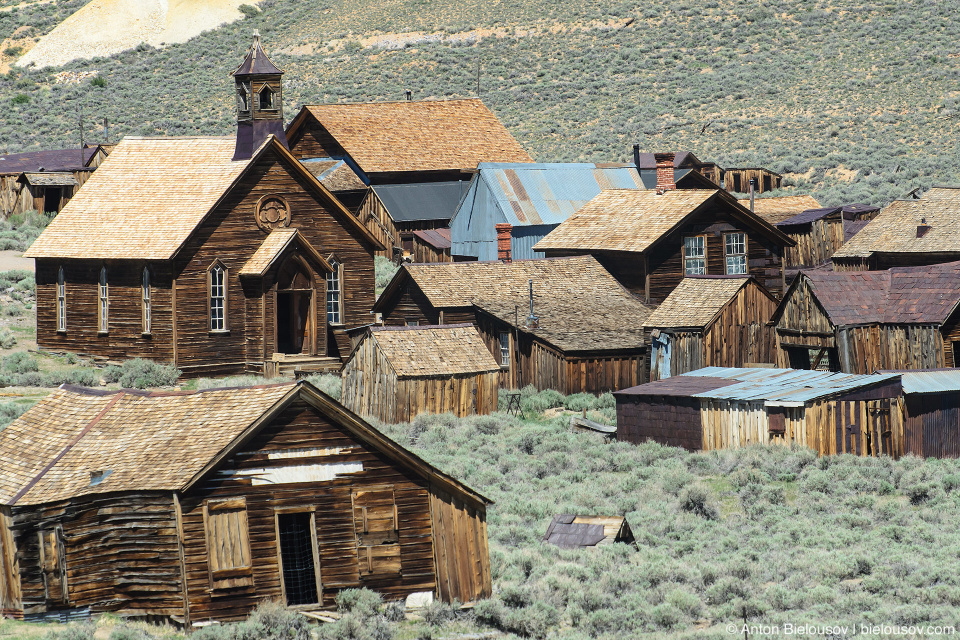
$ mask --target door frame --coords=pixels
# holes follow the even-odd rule
[[[274,508],[274,523],[278,572],[282,598],[285,605],[291,608],[315,608],[323,605],[323,592],[320,553],[316,523],[316,509],[313,505],[305,507],[282,507]],[[289,515],[299,513],[310,513],[310,526],[317,594],[317,602],[312,604],[292,605],[287,604],[286,586],[284,581],[283,568],[283,560],[280,540],[279,515]]]
[[[311,299],[309,307],[308,327],[310,331],[309,344],[306,355],[317,356],[318,332],[320,328],[319,315],[317,310],[318,294],[317,284],[322,281],[324,285],[324,301],[325,299],[325,280],[321,280],[316,271],[297,253],[292,253],[281,262],[271,285],[270,290],[272,306],[273,340],[272,354],[279,353],[278,347],[279,343],[278,337],[279,331],[279,292],[284,291],[304,291],[300,290],[279,290],[279,276],[285,265],[290,261],[296,262],[299,268],[309,276],[311,286],[309,290]],[[326,315],[324,313],[323,332],[327,331]]]

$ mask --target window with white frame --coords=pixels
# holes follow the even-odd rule
[[[511,359],[510,342],[510,336],[509,332],[504,331],[499,333],[500,363],[502,368],[509,368]]]
[[[102,267],[100,273],[98,291],[98,296],[99,300],[98,307],[98,331],[101,333],[108,333],[108,320],[109,298],[107,275],[106,267]]]
[[[66,299],[65,276],[63,267],[59,267],[56,291],[57,296],[56,303],[57,331],[66,331]]]
[[[142,275],[142,281],[141,285],[142,293],[142,334],[151,334],[151,292],[150,273],[148,268],[144,267]]]
[[[209,329],[212,331],[226,331],[227,327],[226,308],[226,292],[227,270],[222,264],[216,263],[209,269]]]
[[[692,236],[684,238],[684,267],[686,275],[701,275],[706,274],[705,245],[705,236]]]
[[[334,325],[338,325],[342,323],[341,294],[341,264],[337,261],[333,259],[330,263],[332,270],[327,274],[326,285],[326,298],[327,318],[328,324]]]
[[[741,232],[725,234],[724,238],[726,262],[726,274],[730,275],[747,274],[746,238],[745,234]]]

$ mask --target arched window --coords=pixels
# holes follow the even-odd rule
[[[331,272],[327,274],[326,285],[327,320],[329,325],[337,325],[342,324],[342,298],[341,281],[342,269],[340,263],[334,259],[329,262],[332,268]]]
[[[265,110],[274,109],[274,91],[268,86],[264,86],[259,93],[259,106],[261,110]]]
[[[101,333],[108,333],[108,316],[109,302],[107,274],[106,268],[102,267],[100,273],[98,291],[98,331]]]
[[[208,299],[209,311],[209,331],[227,331],[227,270],[221,263],[215,262],[208,271],[209,295]]]
[[[151,306],[150,273],[148,267],[144,267],[142,275],[142,281],[141,285],[142,293],[142,333],[146,335],[151,333]]]
[[[66,331],[66,300],[65,277],[63,266],[60,266],[58,274],[56,292],[56,304],[57,331]]]

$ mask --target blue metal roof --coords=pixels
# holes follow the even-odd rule
[[[616,166],[598,166],[593,163],[479,163],[478,168],[480,177],[508,223],[514,226],[560,224],[602,190],[619,188],[636,189],[645,188],[636,170],[632,165]]]
[[[707,367],[681,375],[718,378],[737,381],[737,384],[693,394],[693,397],[722,400],[763,402],[771,406],[799,406],[809,401],[889,381],[896,381],[902,374],[871,374],[867,375],[817,371],[768,368],[739,368]]]

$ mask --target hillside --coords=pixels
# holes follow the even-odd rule
[[[0,151],[78,143],[81,111],[88,139],[103,137],[93,130],[109,117],[111,139],[123,134],[164,135],[231,132],[234,107],[229,74],[244,54],[253,28],[259,28],[276,62],[285,69],[287,117],[303,102],[399,99],[408,88],[417,99],[476,95],[479,63],[481,96],[538,160],[626,160],[635,141],[645,149],[688,149],[722,164],[761,164],[787,174],[791,191],[812,192],[825,204],[857,200],[882,204],[916,186],[960,181],[958,87],[959,23],[950,19],[959,3],[818,1],[684,0],[665,6],[608,0],[581,5],[543,1],[436,3],[423,0],[346,1],[263,0],[260,13],[184,42],[157,49],[145,45],[115,56],[48,69],[15,69],[0,79],[0,103],[7,105],[0,133]],[[42,35],[83,3],[69,0],[0,13],[0,39],[19,34]],[[105,81],[96,86],[77,72],[96,73]]]

